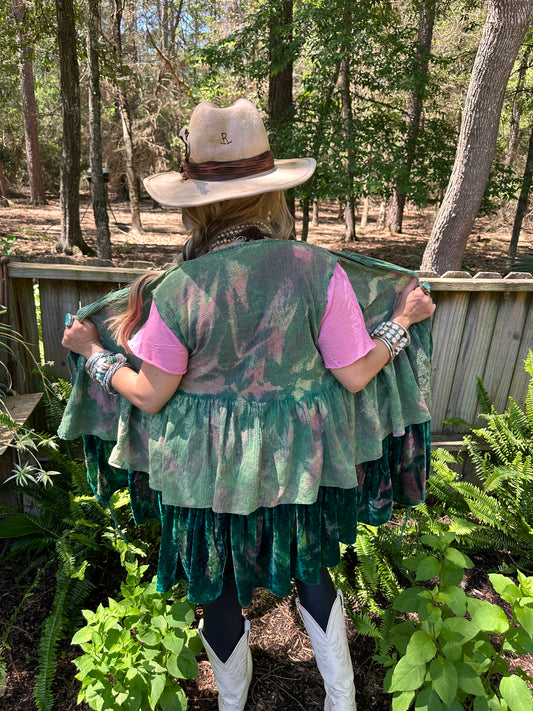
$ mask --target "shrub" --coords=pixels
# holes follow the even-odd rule
[[[87,624],[74,635],[71,643],[80,645],[84,654],[73,661],[79,671],[76,678],[82,681],[78,701],[84,701],[97,711],[113,711],[147,709],[154,711],[178,711],[187,707],[186,697],[177,680],[196,677],[198,670],[195,655],[201,651],[202,645],[197,631],[189,628],[195,618],[193,606],[184,598],[168,602],[167,597],[156,592],[155,579],[148,583],[140,582],[148,567],[126,562],[127,578],[121,587],[123,597],[119,601],[109,597],[107,606],[99,605],[95,613],[83,609]]]
[[[512,608],[511,620],[500,606],[467,595],[461,587],[465,569],[474,566],[468,557],[452,545],[454,534],[449,532],[440,536],[422,536],[422,542],[433,550],[431,554],[422,553],[405,561],[405,566],[416,575],[416,583],[399,594],[393,608],[412,617],[391,628],[390,641],[397,651],[392,655],[377,656],[378,661],[390,667],[385,680],[385,691],[393,694],[393,711],[406,711],[411,708],[431,711],[471,709],[475,711],[525,711],[532,708],[533,698],[529,685],[533,679],[519,668],[512,671],[503,654],[510,651],[520,655],[533,652],[533,579],[518,572],[518,583],[500,574],[488,575],[495,590]]]

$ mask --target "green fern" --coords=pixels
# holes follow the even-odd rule
[[[52,711],[54,700],[51,690],[52,682],[55,674],[58,644],[65,634],[66,628],[66,618],[65,601],[69,585],[69,578],[59,573],[53,605],[51,611],[43,625],[39,646],[39,671],[35,681],[34,696],[39,711]]]

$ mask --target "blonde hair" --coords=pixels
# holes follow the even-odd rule
[[[215,237],[224,229],[246,223],[263,222],[270,228],[272,239],[289,239],[294,232],[294,220],[287,206],[284,191],[273,191],[248,197],[240,198],[205,205],[182,208],[182,220],[184,225],[191,233],[191,248],[188,253],[188,258],[194,258],[206,253]],[[124,311],[107,321],[114,339],[120,347],[128,350],[127,342],[141,319],[144,289],[151,280],[158,276],[163,272],[151,272],[133,281],[129,292],[128,303]]]
[[[257,221],[266,223],[269,227],[273,238],[280,239],[287,239],[292,235],[294,227],[294,220],[287,206],[284,191],[273,191],[271,192],[204,205],[187,207],[182,209],[182,220],[185,227],[191,232],[192,244],[191,256],[196,257],[208,252],[211,241],[222,231],[233,226]]]

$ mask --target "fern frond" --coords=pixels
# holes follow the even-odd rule
[[[398,623],[400,616],[397,611],[391,607],[383,611],[380,621],[379,627],[381,635],[378,646],[376,650],[379,654],[387,654],[390,650],[392,646],[391,639],[391,629]]]
[[[56,670],[57,650],[59,643],[63,636],[66,628],[66,617],[64,604],[70,580],[58,572],[58,584],[51,612],[44,622],[39,647],[39,671],[35,680],[34,697],[39,711],[52,711],[54,702],[51,687]]]
[[[481,408],[481,413],[489,413],[494,411],[494,406],[492,401],[487,391],[481,378],[477,377],[477,383],[476,392]]]
[[[357,632],[362,635],[368,637],[378,640],[381,638],[381,632],[373,618],[364,613],[362,614],[349,614],[355,625]]]

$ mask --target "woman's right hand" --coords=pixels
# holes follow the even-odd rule
[[[396,301],[391,319],[400,323],[406,327],[424,320],[432,316],[436,307],[431,298],[421,287],[417,286],[417,280],[414,276],[409,285],[401,292]]]
[[[62,345],[66,348],[87,358],[99,350],[103,350],[103,346],[100,340],[100,335],[98,329],[90,320],[86,319],[80,322],[78,319],[74,319],[71,325],[65,328],[62,340]]]

